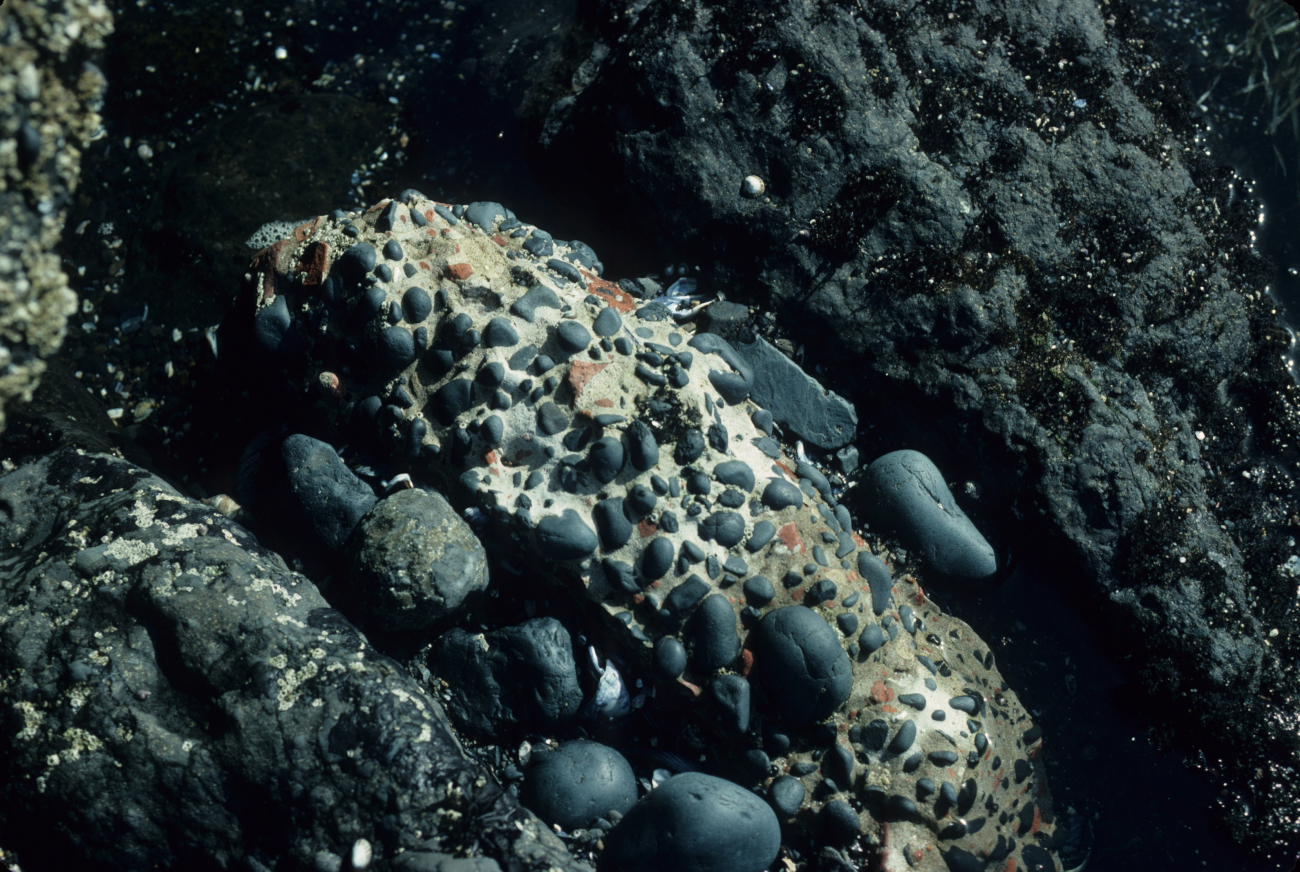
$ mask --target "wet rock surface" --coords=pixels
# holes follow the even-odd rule
[[[625,814],[637,800],[637,783],[630,764],[616,750],[589,740],[573,740],[562,745],[531,765],[520,793],[522,803],[548,823],[567,829],[589,828]]]
[[[581,870],[548,828],[487,777],[486,769],[465,754],[439,704],[392,659],[380,654],[305,580],[260,546],[245,529],[122,459],[67,448],[1,475],[4,619],[0,639],[0,701],[20,721],[4,734],[0,765],[0,813],[9,847],[30,858],[31,868],[71,868],[92,856],[105,868],[181,867],[254,868],[341,866],[363,839],[380,870],[400,851],[492,858],[501,868]]]
[[[1273,726],[1292,717],[1282,699],[1300,693],[1294,570],[1297,389],[1283,366],[1289,340],[1266,293],[1269,271],[1250,247],[1259,218],[1234,173],[1216,165],[1178,87],[1180,74],[1141,49],[1144,25],[1124,11],[1080,2],[1050,22],[1006,1],[970,17],[937,7],[890,3],[820,6],[651,2],[628,14],[599,18],[604,46],[580,92],[551,103],[539,142],[558,173],[572,161],[623,182],[607,190],[611,201],[636,203],[654,226],[681,228],[669,255],[706,263],[701,281],[770,310],[828,371],[857,379],[850,397],[859,410],[908,408],[908,421],[875,442],[880,452],[908,444],[937,459],[953,478],[978,480],[988,516],[1006,519],[998,535],[1057,564],[1062,548],[1081,569],[1075,601],[1114,642],[1160,731],[1229,792],[1226,820],[1264,856],[1295,857],[1300,739]],[[747,194],[751,174],[763,182],[761,194]],[[1230,745],[1231,761],[1207,762]]]

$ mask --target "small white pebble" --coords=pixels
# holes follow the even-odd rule
[[[755,175],[749,175],[742,181],[742,194],[747,197],[754,198],[763,195],[766,187],[763,179]]]
[[[113,420],[119,420],[125,414],[125,410],[120,407],[115,407],[107,411],[108,417]]]
[[[1195,431],[1195,435],[1198,441],[1203,441],[1206,437],[1205,432],[1197,430],[1199,431]]]
[[[373,858],[373,849],[371,843],[367,840],[363,838],[356,841],[353,846],[351,854],[351,861],[354,868],[359,870],[367,868]]]

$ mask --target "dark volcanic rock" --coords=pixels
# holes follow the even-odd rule
[[[363,518],[349,544],[351,571],[345,582],[360,600],[365,614],[385,630],[417,630],[454,612],[471,592],[485,588],[488,580],[486,552],[470,528],[441,495],[416,488],[399,491],[383,500]]]
[[[557,178],[589,172],[621,181],[601,189],[604,210],[644,216],[649,227],[673,227],[674,258],[710,264],[701,279],[736,296],[746,287],[831,371],[857,382],[856,407],[891,410],[886,451],[908,443],[936,459],[954,477],[978,477],[985,513],[1014,545],[1039,549],[1084,576],[1076,587],[1140,685],[1154,689],[1145,699],[1173,739],[1218,760],[1221,746],[1235,749],[1222,774],[1237,807],[1255,808],[1232,825],[1258,848],[1294,855],[1299,848],[1300,783],[1300,735],[1275,731],[1300,691],[1300,618],[1288,562],[1298,509],[1295,484],[1300,399],[1283,363],[1289,340],[1264,289],[1269,273],[1250,246],[1259,218],[1242,181],[1208,157],[1175,72],[1161,66],[1132,11],[1067,0],[1053,16],[1029,14],[1017,0],[997,0],[966,16],[942,4],[890,3],[803,4],[660,2],[603,5],[604,61],[586,73],[580,93],[558,95],[538,129]],[[744,197],[741,182],[752,173],[765,181],[764,194]]]
[[[625,814],[637,799],[637,783],[631,767],[623,756],[612,748],[589,740],[574,740],[563,744],[529,769],[521,793],[521,802],[549,824],[557,824],[567,830],[593,827],[599,818],[609,819],[611,812]]]
[[[430,669],[450,687],[452,697],[447,706],[459,727],[491,738],[518,730],[550,730],[576,717],[582,698],[569,633],[555,618],[543,617],[475,636],[456,627],[437,641],[430,655]]]
[[[606,838],[606,849],[599,859],[599,869],[623,872],[657,872],[669,869],[691,872],[761,872],[775,858],[781,842],[780,828],[773,810],[754,794],[718,777],[688,772],[669,779],[636,804]]]
[[[0,801],[7,849],[19,851],[27,868],[312,868],[318,852],[347,858],[358,838],[370,841],[379,867],[401,849],[463,853],[470,846],[508,868],[581,870],[551,832],[461,751],[439,703],[390,659],[378,653],[315,589],[238,525],[122,459],[64,449],[0,477],[0,537],[6,558],[0,588],[7,609],[0,627],[0,707],[21,717],[0,739]]]

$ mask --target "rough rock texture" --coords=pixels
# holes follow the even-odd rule
[[[493,202],[449,206],[410,190],[361,212],[322,215],[261,253],[220,341],[258,366],[282,371],[314,418],[355,441],[384,446],[393,462],[445,490],[456,505],[486,517],[491,550],[600,607],[603,633],[648,672],[659,639],[658,693],[711,705],[722,726],[712,753],[734,763],[760,749],[778,769],[795,767],[808,788],[797,826],[816,831],[819,811],[830,801],[854,799],[864,848],[894,869],[918,849],[922,872],[944,869],[943,853],[957,848],[1020,863],[1029,848],[1055,849],[1056,822],[1039,754],[1042,739],[972,629],[936,608],[912,577],[891,578],[887,549],[856,534],[819,469],[789,458],[761,426],[771,418],[749,398],[753,371],[725,340],[665,321],[663,306],[638,307],[626,291],[603,278],[597,254],[581,242],[557,240]],[[746,694],[730,679],[715,693],[711,681],[765,669],[763,645],[742,648],[742,635],[773,610],[799,604],[818,625],[816,652],[832,660],[833,704],[781,720],[783,691],[752,695],[760,719],[738,709]],[[490,735],[510,704],[471,698],[508,676],[493,635],[452,630],[435,648],[431,665],[450,685],[465,723]],[[836,781],[818,776],[821,729],[866,764]],[[738,592],[756,574],[782,582],[766,605],[746,605]],[[965,798],[959,807],[917,789],[921,779],[937,780]],[[787,665],[767,671],[788,681],[818,680],[825,671]],[[426,292],[433,304],[416,322],[403,304],[414,287]],[[266,317],[282,325],[275,341],[267,345],[253,328]],[[758,738],[767,727],[785,732],[781,747]],[[957,821],[978,799],[979,825]],[[767,500],[771,481],[782,481],[786,499]],[[388,351],[410,349],[403,366]],[[751,779],[765,789],[770,772]]]
[[[75,311],[76,300],[54,250],[61,236],[68,201],[79,180],[80,146],[98,131],[100,97],[106,83],[102,74],[91,62],[113,28],[107,6],[94,0],[11,1],[0,16],[0,241],[0,413],[0,429],[4,428],[4,408],[14,401],[28,399],[44,369],[43,359],[55,351],[65,335],[65,320]]]
[[[735,343],[736,350],[754,371],[753,400],[772,412],[777,423],[790,429],[794,435],[822,449],[836,449],[852,441],[855,435],[858,421],[856,411],[850,402],[827,390],[789,358],[761,337],[750,343]],[[716,303],[710,306],[710,311],[717,307]]]
[[[370,841],[378,870],[405,848],[490,856],[505,869],[582,870],[545,826],[492,783],[459,746],[438,702],[391,660],[379,654],[306,581],[257,544],[246,530],[124,460],[65,448],[0,476],[0,712],[0,827],[28,869],[193,867],[209,869],[312,868],[319,858],[348,858],[357,839]]]
[[[487,557],[482,544],[441,495],[416,488],[399,491],[379,502],[361,521],[350,550],[351,571],[345,584],[361,599],[365,613],[386,630],[414,630],[423,628],[457,611],[471,593],[484,589],[488,584]]]
[[[1288,339],[1264,292],[1267,273],[1249,247],[1257,215],[1240,179],[1211,163],[1173,72],[1156,63],[1124,6],[1069,0],[1046,7],[1007,0],[944,3],[660,2],[608,4],[581,88],[555,101],[538,129],[559,178],[571,167],[623,182],[604,188],[610,203],[678,234],[676,252],[705,268],[704,278],[733,297],[747,288],[833,364],[860,378],[856,407],[898,410],[887,449],[910,443],[940,460],[960,457],[985,489],[986,516],[1026,548],[1038,540],[1069,548],[1091,585],[1080,599],[1125,647],[1122,655],[1164,729],[1229,788],[1228,821],[1261,852],[1295,856],[1300,808],[1300,734],[1294,728],[1300,629],[1295,576],[1297,391],[1282,365]],[[765,194],[746,198],[741,183],[751,173],[765,180]]]

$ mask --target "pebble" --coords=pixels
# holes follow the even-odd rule
[[[859,552],[857,560],[858,573],[868,583],[871,594],[873,611],[878,616],[884,614],[890,607],[892,596],[892,576],[888,568],[880,558],[864,550]]]
[[[803,495],[798,487],[782,478],[772,478],[765,487],[761,499],[762,504],[768,508],[777,511],[787,508],[801,508],[803,504]]]
[[[997,559],[993,549],[957,505],[940,472],[926,456],[916,451],[904,450],[889,453],[872,462],[867,468],[862,480],[862,488],[872,522],[896,531],[906,547],[919,553],[929,569],[945,576],[973,581],[989,578],[998,571]]]
[[[546,556],[561,560],[578,559],[588,555],[595,551],[599,544],[596,533],[585,524],[581,516],[572,509],[566,509],[560,516],[546,516],[539,521],[536,528],[540,549]]]
[[[861,830],[858,815],[849,804],[841,800],[830,800],[822,809],[819,816],[823,839],[831,845],[843,846],[851,844],[859,835]]]
[[[639,472],[645,472],[655,467],[659,461],[659,448],[655,437],[649,427],[642,421],[636,420],[629,425],[625,432],[628,459],[633,469]]]
[[[605,850],[598,858],[598,868],[604,872],[661,872],[668,869],[695,872],[763,872],[776,857],[781,844],[780,826],[773,810],[754,794],[724,779],[699,773],[686,773],[674,776],[636,803],[605,838]]]
[[[608,484],[616,478],[623,467],[624,461],[624,452],[622,444],[619,440],[611,436],[605,436],[592,443],[588,455],[594,477],[600,484]]]
[[[776,593],[773,583],[763,575],[756,575],[745,581],[743,589],[747,602],[751,605],[759,607],[764,606],[775,597]]]
[[[622,328],[622,320],[617,311],[609,306],[605,306],[597,316],[593,323],[593,330],[598,337],[612,337],[619,333]]]
[[[724,730],[733,735],[742,735],[748,730],[750,721],[750,685],[742,676],[731,674],[725,674],[717,677],[711,684],[709,689],[710,695],[721,716]]]
[[[811,444],[823,450],[834,450],[852,441],[856,434],[858,419],[853,404],[826,389],[796,363],[765,340],[759,337],[754,343],[733,345],[736,353],[751,367],[753,382],[750,397],[759,405],[781,426]]]
[[[723,547],[728,548],[736,546],[744,539],[745,529],[745,523],[742,516],[734,512],[716,512],[699,523],[699,531],[701,538],[707,541],[714,541]]]
[[[770,788],[770,796],[772,804],[783,817],[790,817],[796,814],[802,806],[806,795],[806,790],[802,782],[798,779],[788,775],[784,775],[775,779]]]
[[[624,500],[620,498],[610,498],[599,502],[592,508],[592,516],[602,547],[606,551],[615,551],[629,541],[634,530],[633,525],[624,513]]]
[[[675,681],[684,671],[687,664],[687,656],[685,648],[675,636],[666,635],[655,641],[653,658],[656,671],[660,676],[669,681]]]
[[[641,559],[641,574],[647,582],[659,580],[668,572],[672,565],[675,555],[675,550],[670,539],[661,536],[653,539],[643,552]]]
[[[808,607],[794,605],[775,609],[763,617],[750,638],[763,688],[781,716],[795,725],[807,725],[826,718],[847,699],[852,688],[852,669],[848,656],[840,646],[836,633],[822,617]]]
[[[720,593],[708,595],[691,617],[687,627],[687,646],[691,667],[695,672],[706,675],[726,666],[733,661],[740,651],[740,643],[736,627],[737,621],[736,614],[727,598]]]
[[[557,825],[566,830],[595,827],[598,820],[610,818],[611,814],[624,815],[637,800],[637,783],[631,767],[623,756],[612,748],[590,740],[579,739],[564,743],[527,770],[520,792],[520,801],[548,824]]]

